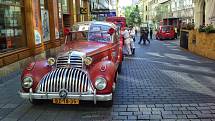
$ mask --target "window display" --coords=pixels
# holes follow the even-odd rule
[[[42,23],[43,36],[43,40],[45,41],[49,41],[50,39],[50,34],[49,19],[48,5],[48,1],[46,0],[40,0],[41,13]]]
[[[26,45],[26,43],[24,33],[24,22],[22,0],[0,0],[0,39],[0,53],[3,52],[23,47],[27,46]]]
[[[62,9],[64,14],[69,13],[68,2],[68,0],[62,0]]]
[[[60,0],[58,0],[58,13],[59,17],[58,21],[59,23],[59,36],[62,37],[63,37],[63,20],[62,15],[63,17],[62,12],[62,1]]]

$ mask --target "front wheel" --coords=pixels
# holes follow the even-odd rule
[[[118,73],[121,73],[122,63],[121,61],[118,66]]]
[[[44,102],[42,100],[36,99],[31,99],[33,100],[29,100],[31,104],[36,105],[40,105]]]
[[[107,107],[112,107],[113,103],[113,100],[108,101],[104,102],[104,106]]]

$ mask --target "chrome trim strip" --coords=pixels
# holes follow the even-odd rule
[[[89,101],[94,101],[96,98],[96,101],[108,101],[112,100],[112,93],[108,94],[100,95],[102,94],[95,94],[97,95],[91,94],[70,94],[70,92],[67,96],[67,98],[76,99],[84,100]],[[21,97],[25,99],[42,99],[46,100],[47,99],[60,98],[59,95],[59,93],[46,93],[48,94],[42,93],[25,93],[20,91],[18,92]]]

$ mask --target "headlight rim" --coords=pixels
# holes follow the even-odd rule
[[[101,91],[105,89],[107,87],[107,83],[108,83],[106,79],[105,78],[100,76],[101,77],[97,77],[95,80],[95,88]],[[101,82],[96,82],[100,79],[101,79],[105,82],[102,83],[106,83],[104,84],[106,85],[101,88],[99,88],[98,84]]]
[[[48,65],[51,66],[55,65],[56,59],[52,57],[49,57],[47,60]],[[51,63],[51,61],[52,61],[52,62]]]
[[[34,82],[32,77],[31,76],[27,76],[23,78],[21,86],[22,86],[22,88],[28,89],[32,87],[33,86],[33,82]],[[27,78],[31,80],[30,84],[31,85],[25,86],[24,85],[25,81],[24,83],[25,79],[27,79]],[[29,83],[28,81],[27,83]]]
[[[84,64],[88,66],[92,64],[93,60],[92,57],[88,56],[84,58]],[[88,60],[90,63],[87,63]]]

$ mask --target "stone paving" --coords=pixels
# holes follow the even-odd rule
[[[105,107],[101,104],[97,105],[87,102],[77,106],[69,105],[54,105],[48,102],[38,106],[33,106],[26,100],[21,99],[18,95],[17,91],[20,87],[19,78],[19,74],[12,79],[0,85],[0,120],[5,121],[112,121],[135,121],[139,120],[150,121],[148,120],[157,121],[161,120],[168,121],[173,121],[177,120],[182,121],[210,121],[215,120],[215,61],[198,56],[180,48],[177,40],[160,41],[152,40],[150,45],[136,45],[136,55],[131,57],[125,57],[122,68],[122,72],[119,76],[116,91],[114,95],[114,103],[113,107]]]

